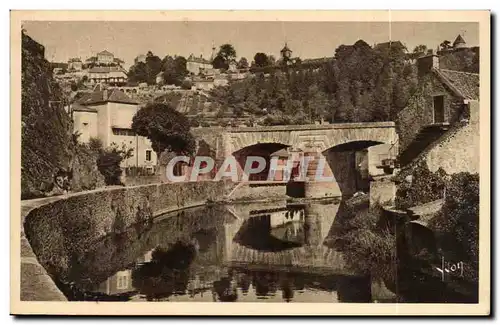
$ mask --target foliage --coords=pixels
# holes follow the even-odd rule
[[[181,84],[181,88],[185,90],[191,90],[193,85],[193,83],[189,80],[183,80]]]
[[[167,55],[162,61],[162,70],[164,73],[164,79],[166,84],[173,84],[179,86],[181,85],[183,80],[188,74],[187,67],[187,61],[184,57],[180,56],[172,57]]]
[[[248,60],[244,57],[242,57],[238,62],[238,66],[237,64],[238,69],[247,69],[249,66]]]
[[[415,165],[411,175],[412,180],[409,182],[404,181],[399,184],[397,191],[395,204],[398,209],[406,209],[418,205],[427,203],[442,198],[444,194],[446,174],[444,170],[440,168],[434,173],[429,170],[425,160],[421,160]]]
[[[193,136],[189,132],[190,127],[189,122],[186,116],[176,110],[171,105],[160,103],[151,103],[140,109],[133,118],[132,128],[138,135],[147,137],[152,143],[152,148],[158,155],[167,150],[175,152],[179,154],[186,153],[190,153],[194,150],[195,144]]]
[[[188,73],[186,68],[187,60],[181,56],[172,57],[168,55],[161,59],[150,51],[148,51],[146,58],[146,62],[137,62],[129,68],[128,78],[130,83],[140,83],[145,82],[151,85],[156,84],[156,76],[161,72],[163,72],[165,84],[171,84],[180,85],[182,81]]]
[[[122,174],[121,163],[122,161],[127,159],[132,156],[133,149],[128,149],[123,145],[121,149],[116,145],[112,145],[111,147],[100,151],[99,156],[97,160],[97,165],[99,170],[105,179],[106,185],[123,185],[120,179]]]
[[[212,63],[214,68],[218,69],[227,70],[229,67],[229,63],[234,60],[235,60],[236,56],[236,52],[232,44],[224,44],[220,46],[219,50]]]
[[[380,204],[374,204],[373,206],[361,210],[357,209],[348,211],[348,217],[343,226],[344,231],[341,239],[343,243],[342,249],[349,268],[362,274],[370,274],[373,280],[380,281],[394,274],[396,263],[396,238],[386,226],[387,225],[380,223],[383,211]]]
[[[212,63],[214,68],[216,69],[227,70],[229,67],[229,65],[227,61],[220,55],[216,55]]]
[[[256,53],[254,57],[255,66],[258,67],[262,67],[269,66],[270,64],[268,56],[264,53],[261,52],[257,53]]]
[[[479,253],[479,174],[459,173],[452,175],[446,187],[446,195],[444,207],[436,218],[431,221],[430,227],[443,236],[442,243],[447,244],[445,248],[459,253],[457,258],[467,264],[465,268],[464,277],[469,280],[478,282]]]
[[[259,72],[250,78],[229,84],[224,91],[212,92],[216,100],[232,110],[241,105],[245,111],[251,114],[264,111],[273,116],[264,123],[280,123],[275,116],[301,116],[301,124],[324,120],[331,122],[367,122],[393,120],[396,115],[406,104],[417,84],[417,73],[406,59],[406,54],[403,48],[373,48],[364,41],[359,41],[352,45],[342,45],[335,51],[335,60],[323,64],[316,69],[302,68],[291,68],[281,71],[274,68],[269,70],[269,77]],[[271,64],[264,53],[257,53],[254,58],[255,66],[263,66]],[[281,122],[286,123],[287,118]]]

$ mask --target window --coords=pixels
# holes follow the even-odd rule
[[[146,150],[146,161],[151,161],[151,157],[152,151],[150,150]]]
[[[128,289],[129,283],[129,275],[128,271],[121,271],[117,273],[117,286],[116,284],[117,289]]]
[[[121,128],[112,128],[113,135],[124,136],[135,136],[135,132],[131,129]]]
[[[434,123],[443,123],[445,122],[444,105],[444,97],[445,96],[442,95],[438,96],[434,96],[433,100],[434,118]]]

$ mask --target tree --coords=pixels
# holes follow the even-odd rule
[[[159,57],[155,55],[150,51],[149,50],[146,56],[146,66],[147,78],[146,82],[151,85],[155,84],[156,82],[156,76],[161,72],[162,66],[162,61]]]
[[[427,51],[427,46],[425,45],[422,44],[418,45],[414,48],[413,53],[426,53]]]
[[[139,62],[130,67],[128,74],[128,78],[129,82],[136,83],[140,83],[149,81],[148,80],[148,72],[146,64],[143,62]]]
[[[446,50],[451,48],[452,46],[450,41],[446,40],[444,41],[439,45],[441,50]]]
[[[212,63],[214,67],[214,68],[218,69],[227,70],[229,67],[229,63],[234,60],[235,60],[236,56],[236,52],[234,48],[231,44],[225,44],[221,45],[217,54]]]
[[[238,65],[238,69],[247,69],[249,66],[248,60],[244,57],[243,57],[239,60]]]
[[[255,54],[254,59],[255,65],[258,67],[265,67],[270,65],[269,63],[269,59],[267,55],[264,53],[260,52]]]
[[[159,155],[166,150],[172,151],[178,154],[190,154],[194,151],[195,143],[193,136],[189,133],[190,123],[186,116],[179,112],[169,105],[161,103],[150,103],[138,111],[133,118],[132,128],[138,135],[147,137],[152,143],[153,150]]]
[[[133,153],[133,149],[127,149],[124,144],[120,149],[115,143],[110,147],[105,150],[101,150],[97,147],[96,150],[100,150],[99,155],[97,161],[97,165],[98,169],[104,177],[106,185],[123,185],[120,179],[121,175],[122,175],[121,162],[131,157]],[[92,146],[96,146],[95,142]]]
[[[231,44],[224,44],[220,46],[218,54],[219,55],[223,58],[226,63],[228,63],[236,58],[236,52],[234,48]]]
[[[162,67],[161,69],[164,73],[164,79],[166,84],[173,84],[178,86],[182,84],[182,82],[188,74],[187,67],[187,61],[183,56],[178,56],[174,58],[168,55],[162,60]]]
[[[227,70],[229,67],[229,65],[221,55],[217,55],[214,59],[212,63],[214,68],[216,69]]]

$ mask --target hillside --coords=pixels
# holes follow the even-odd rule
[[[52,76],[52,70],[50,64],[44,57],[44,47],[26,35],[22,33],[22,65],[21,104],[22,108],[21,149],[21,198],[26,199],[35,197],[40,195],[39,191],[44,183],[50,183],[54,174],[58,169],[78,171],[78,176],[74,177],[72,186],[74,190],[94,188],[103,185],[102,176],[98,173],[94,157],[83,147],[73,141],[71,117],[64,110],[65,101],[61,89]]]

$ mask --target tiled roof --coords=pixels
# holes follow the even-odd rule
[[[106,50],[100,52],[96,55],[113,55],[112,53]]]
[[[457,95],[466,99],[479,100],[479,74],[452,70],[442,69],[435,69],[436,72],[439,78],[457,94]]]
[[[334,60],[334,58],[332,57],[325,57],[323,58],[305,59],[302,62],[302,64],[321,64],[330,62]]]
[[[132,104],[137,104],[137,102],[129,98],[125,93],[120,90],[116,89],[108,89],[106,90],[98,90],[88,94],[84,95],[78,102],[79,104],[84,105],[89,105],[93,104],[110,102]]]
[[[459,34],[453,43],[453,46],[456,46],[458,44],[463,44],[467,43],[465,41],[460,34]]]
[[[192,55],[190,55],[187,61],[190,62],[200,63],[207,64],[211,64],[211,62],[201,57],[196,57]]]
[[[390,42],[385,42],[376,44],[375,47],[376,48],[404,48],[405,46],[399,41],[388,41]]]
[[[82,112],[97,112],[97,109],[90,107],[84,106],[77,102],[76,102],[72,104],[71,107],[73,111]]]
[[[282,48],[281,52],[290,51],[291,52],[290,48],[286,45],[288,44],[286,42],[285,45],[283,49]]]
[[[94,67],[89,70],[89,73],[101,73],[118,72],[122,72],[126,73],[126,72],[123,68],[114,66],[110,66],[108,67]]]

